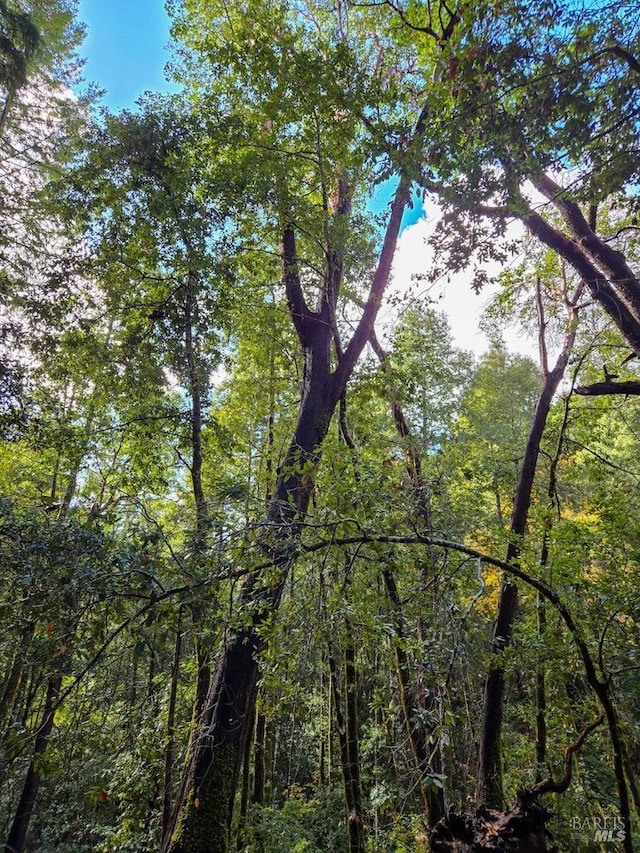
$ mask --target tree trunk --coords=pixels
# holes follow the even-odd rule
[[[167,740],[165,750],[165,766],[164,777],[162,830],[164,835],[170,823],[172,797],[172,787],[175,741],[175,715],[177,691],[179,677],[182,634],[181,625],[178,624],[175,641],[171,675],[169,703],[167,714]]]
[[[341,690],[339,669],[330,643],[328,659],[330,671],[332,692],[339,742],[345,801],[347,810],[348,844],[348,853],[364,853],[365,843],[362,816],[362,802],[357,725],[357,690],[354,655],[353,638],[349,635],[345,652],[344,681],[344,696]],[[350,626],[345,619],[347,630],[350,633]]]
[[[255,709],[254,711],[254,717],[249,728],[250,734],[246,741],[245,750],[243,757],[242,768],[242,780],[239,819],[235,847],[238,851],[243,849],[243,837],[246,825],[247,818],[250,800],[251,780],[251,763],[252,745],[254,741],[253,737],[255,728]]]
[[[543,776],[543,769],[546,763],[547,741],[546,708],[546,697],[545,668],[543,660],[539,659],[537,664],[536,683],[536,781],[540,781]],[[538,592],[537,599],[537,627],[539,640],[543,639],[546,629],[546,618],[545,603],[542,597]]]
[[[19,644],[6,677],[5,677],[0,695],[0,730],[4,729],[4,725],[10,718],[24,670],[27,657],[27,652],[35,631],[35,623],[29,623],[23,630]]]
[[[281,471],[276,493],[270,507],[266,525],[267,535],[273,532],[273,540],[262,543],[272,565],[270,577],[264,578],[259,572],[248,575],[242,588],[238,604],[240,611],[250,614],[250,627],[228,630],[198,727],[189,768],[184,778],[179,800],[182,804],[171,840],[167,839],[162,849],[175,853],[226,853],[238,776],[254,707],[258,678],[257,655],[262,646],[259,630],[262,623],[279,605],[287,573],[294,557],[293,547],[311,496],[313,470],[318,461],[318,450],[326,434],[337,401],[329,368],[329,327],[317,324],[315,341],[306,351],[307,381],[297,428]]]
[[[207,642],[202,636],[202,627],[204,620],[204,609],[199,602],[194,602],[191,606],[193,630],[195,635],[194,640],[196,659],[196,680],[193,716],[196,720],[200,718],[204,708],[211,680],[210,651]]]
[[[499,656],[511,643],[517,608],[517,588],[511,576],[504,576],[502,583],[492,637],[492,653],[497,656],[497,663],[492,663],[486,677],[484,690],[476,798],[476,803],[499,809],[503,808],[503,789],[501,743],[505,685],[505,672]],[[568,320],[563,347],[552,370],[548,371],[546,350],[544,317],[538,288],[538,299],[541,364],[544,381],[531,425],[517,484],[510,524],[510,538],[505,559],[505,563],[518,565],[522,541],[526,530],[540,446],[553,398],[566,369],[575,338],[577,320],[576,305],[583,288],[580,284],[571,302],[567,300]]]
[[[442,789],[435,789],[425,784],[425,777],[433,773],[439,773],[441,769],[440,765],[432,766],[427,739],[427,733],[418,713],[421,709],[416,701],[416,692],[409,676],[410,666],[403,644],[405,637],[404,622],[402,618],[402,604],[395,580],[391,571],[388,567],[382,572],[387,593],[391,603],[395,629],[397,637],[393,645],[396,662],[396,670],[400,688],[400,706],[402,718],[412,757],[419,775],[419,786],[422,803],[428,826],[433,827],[444,815],[444,802]]]
[[[62,673],[65,662],[66,650],[64,654],[59,653],[56,659],[54,669],[48,680],[46,698],[41,722],[37,730],[32,758],[28,768],[20,798],[5,846],[11,853],[22,853],[41,782],[41,762],[47,748],[49,739],[53,726],[57,700],[62,682]]]
[[[263,804],[265,799],[265,764],[266,742],[266,718],[264,714],[260,713],[257,717],[255,732],[254,751],[254,775],[252,797],[252,802],[256,804]]]

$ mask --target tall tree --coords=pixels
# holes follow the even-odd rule
[[[246,167],[260,152],[261,166],[251,198],[261,209],[272,246],[279,240],[284,294],[305,361],[298,422],[279,469],[273,497],[258,539],[259,556],[249,569],[236,606],[244,622],[229,630],[217,666],[178,800],[173,834],[162,847],[172,853],[211,850],[226,851],[237,780],[255,699],[262,623],[278,609],[288,572],[294,559],[313,488],[313,480],[329,425],[357,362],[371,334],[388,279],[404,211],[410,199],[414,156],[427,129],[427,109],[417,101],[401,147],[402,163],[393,167],[399,178],[362,311],[351,337],[343,343],[338,321],[343,288],[357,269],[354,203],[363,174],[383,152],[365,115],[392,111],[393,89],[380,74],[388,62],[370,41],[359,56],[349,43],[348,28],[359,25],[344,8],[330,13],[320,7],[282,8],[276,21],[270,8],[255,2],[250,10],[227,6],[224,10],[198,3],[184,8],[174,27],[188,48],[187,63],[197,53],[209,61],[211,72],[228,68],[212,89],[207,75],[208,100],[223,102],[243,117],[243,131],[234,144]],[[441,38],[446,39],[456,20],[443,4]],[[251,103],[251,121],[243,107]],[[270,570],[258,567],[265,558]],[[371,141],[363,146],[363,133]]]
[[[572,293],[562,292],[567,317],[564,338],[554,365],[550,366],[548,355],[549,343],[546,336],[546,324],[540,279],[538,278],[536,288],[536,302],[538,310],[540,365],[542,388],[537,400],[519,471],[509,526],[510,537],[504,562],[518,564],[523,541],[526,534],[539,455],[547,421],[554,397],[562,381],[575,343],[579,307],[583,286],[580,282]],[[477,801],[498,808],[503,807],[501,736],[504,696],[504,667],[499,663],[492,663],[485,682],[479,759]],[[499,655],[511,642],[517,607],[517,588],[511,577],[505,577],[502,583],[492,638],[493,652]]]

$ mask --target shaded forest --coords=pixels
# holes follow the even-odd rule
[[[490,0],[481,4],[440,0],[169,0],[176,95],[147,93],[130,112],[100,110],[93,87],[81,91],[75,0],[0,0],[0,850],[49,853],[455,853],[634,850],[640,845],[640,372],[640,7],[631,1]],[[487,301],[482,323],[491,343],[480,357],[458,346],[436,296],[462,275],[471,300]],[[420,274],[401,287],[392,275],[405,220],[417,204],[433,222]],[[531,342],[531,358],[509,352],[504,335],[513,327]]]

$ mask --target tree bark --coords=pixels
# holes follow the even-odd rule
[[[575,393],[580,395],[589,396],[619,395],[632,396],[640,395],[640,381],[605,381],[600,383],[595,383],[585,386],[580,386],[575,389]]]
[[[543,660],[539,659],[537,664],[536,679],[536,782],[541,780],[546,763],[547,747],[546,696],[546,673]],[[546,630],[546,606],[543,597],[538,592],[536,601],[537,611],[537,628],[539,640],[543,638]]]
[[[534,185],[554,206],[560,217],[561,224],[549,221],[538,210],[534,210],[518,191],[506,207],[493,207],[481,204],[474,206],[473,213],[503,220],[514,216],[521,220],[533,235],[567,262],[581,277],[594,300],[599,303],[622,334],[635,354],[640,356],[640,279],[633,271],[622,252],[616,250],[595,233],[596,225],[595,206],[590,204],[588,218],[577,203],[571,199],[571,191],[560,187],[549,175],[528,176]]]
[[[265,763],[266,741],[266,718],[264,714],[258,713],[256,722],[254,746],[254,774],[252,796],[252,803],[259,804],[263,804],[265,800]]]
[[[569,229],[570,237],[548,222],[538,212],[516,213],[533,234],[572,266],[585,283],[591,295],[603,308],[618,328],[634,352],[640,356],[640,283],[629,267],[621,253],[616,252],[593,232],[577,204],[562,199],[562,190],[547,177],[537,182],[538,188],[554,203]]]
[[[167,830],[170,821],[172,800],[172,788],[175,742],[175,717],[177,690],[179,678],[182,635],[180,622],[177,628],[172,662],[169,703],[167,713],[167,740],[165,748],[165,763],[163,797],[163,810],[162,827],[163,835]]]
[[[246,741],[245,750],[243,757],[242,768],[242,780],[238,826],[235,846],[237,850],[243,850],[243,839],[247,818],[250,800],[251,780],[251,764],[252,746],[255,741],[253,736],[255,731],[255,710],[254,717],[249,728],[250,734]]]
[[[28,623],[22,632],[18,648],[15,653],[9,670],[3,682],[0,697],[0,730],[4,729],[5,724],[10,718],[25,667],[26,654],[35,632],[35,623]]]

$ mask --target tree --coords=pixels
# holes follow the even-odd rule
[[[0,320],[0,381],[3,421],[10,436],[25,428],[25,401],[29,389],[29,371],[25,363],[29,357],[24,352],[31,330],[22,310],[37,289],[41,299],[44,282],[60,273],[58,249],[63,238],[40,196],[47,179],[65,162],[82,121],[87,99],[78,100],[70,95],[69,85],[77,80],[80,63],[76,52],[83,35],[82,28],[75,22],[74,3],[67,0],[21,3],[8,0],[0,4],[0,290],[3,311]]]
[[[538,279],[536,296],[538,310],[540,365],[542,388],[537,400],[519,471],[509,526],[510,537],[504,562],[518,564],[523,539],[527,532],[529,514],[533,496],[534,484],[543,435],[554,397],[563,379],[576,339],[579,306],[583,288],[579,283],[573,293],[562,292],[567,315],[564,338],[553,368],[549,365],[545,317],[541,285]],[[504,670],[501,664],[491,664],[485,684],[479,759],[477,802],[500,808],[503,804],[501,757],[501,730],[504,696]],[[505,577],[501,587],[492,640],[494,653],[500,654],[510,643],[517,609],[517,589],[511,577]]]
[[[353,205],[359,182],[371,157],[357,137],[368,129],[359,112],[391,108],[369,46],[364,67],[348,43],[342,10],[336,17],[309,8],[274,21],[268,9],[256,3],[251,10],[251,31],[242,36],[250,22],[246,10],[227,9],[225,13],[197,4],[184,11],[174,27],[189,48],[209,57],[212,70],[224,63],[230,70],[212,91],[209,102],[222,99],[243,118],[243,132],[236,142],[246,166],[258,150],[263,160],[255,200],[266,219],[269,237],[280,239],[283,289],[304,358],[304,377],[297,425],[279,470],[275,490],[258,543],[269,569],[250,568],[237,604],[245,623],[229,632],[215,672],[200,729],[207,737],[196,737],[193,755],[181,788],[174,834],[163,846],[172,853],[209,849],[226,850],[233,800],[256,693],[258,674],[256,655],[261,647],[260,628],[267,616],[277,611],[313,490],[313,480],[329,425],[357,362],[371,334],[387,282],[403,214],[410,197],[412,173],[408,166],[399,168],[400,178],[361,315],[349,340],[343,345],[337,320],[341,290],[352,270],[354,224]],[[403,151],[408,164],[426,129],[426,115],[418,103]],[[243,106],[250,101],[253,114],[248,122]],[[316,292],[316,307],[310,307],[308,293]]]
[[[91,611],[97,590],[96,578],[103,567],[114,561],[117,545],[92,524],[82,525],[69,518],[61,520],[44,516],[39,511],[17,509],[3,497],[0,539],[4,563],[9,570],[2,587],[2,608],[13,612],[13,618],[7,621],[7,637],[19,638],[21,655],[15,657],[3,683],[2,702],[3,741],[6,746],[7,767],[13,782],[13,817],[6,836],[5,847],[17,851],[24,850],[30,823],[49,760],[49,744],[65,675],[69,672],[82,610]],[[28,757],[24,773],[20,759],[23,751]]]
[[[82,102],[71,96],[69,86],[77,82],[80,63],[77,52],[84,30],[76,23],[73,0],[37,0],[24,4],[3,0],[0,10],[0,159],[2,170],[0,185],[3,213],[3,238],[0,244],[0,261],[4,276],[24,274],[27,265],[38,266],[33,254],[50,252],[53,227],[37,204],[38,193],[47,178],[64,162],[83,116]]]
[[[259,846],[266,851],[424,847],[443,849],[548,846],[539,797],[562,793],[552,828],[566,848],[577,845],[565,818],[578,809],[616,809],[615,787],[624,821],[640,800],[634,780],[637,628],[636,420],[633,402],[598,396],[598,385],[635,382],[633,359],[623,364],[633,329],[633,212],[636,160],[626,152],[634,141],[636,27],[628,10],[512,1],[455,9],[448,4],[224,3],[175,0],[171,7],[183,93],[177,98],[148,97],[132,112],[90,120],[69,164],[41,194],[46,171],[71,153],[43,146],[37,153],[38,182],[5,190],[20,219],[5,254],[6,359],[0,490],[14,499],[0,531],[7,568],[0,595],[9,625],[0,642],[1,800],[13,846],[145,851],[172,853]],[[494,313],[495,343],[477,365],[452,346],[445,320],[423,305],[403,306],[383,347],[375,330],[401,225],[417,186],[439,196],[444,211],[438,257],[451,273],[473,259],[506,258],[505,223],[514,216],[561,248],[560,257],[542,253],[505,274],[500,305],[541,327],[541,370],[498,344],[504,316]],[[20,108],[45,67],[46,26],[30,47],[27,27],[68,5],[5,2],[0,11],[15,80],[0,139],[7,144],[25,130]],[[555,398],[573,340],[577,308],[583,318],[572,379],[594,393]],[[369,211],[372,188],[389,178],[390,205],[376,218]],[[459,815],[473,799],[478,735],[481,739],[480,812]],[[606,326],[596,310],[603,300],[623,324]],[[522,791],[505,812],[485,808],[512,793]],[[553,205],[534,195],[527,179],[553,194]],[[581,749],[581,774],[572,780],[571,761]],[[549,180],[576,180],[558,195]],[[624,243],[624,259],[605,250]]]

